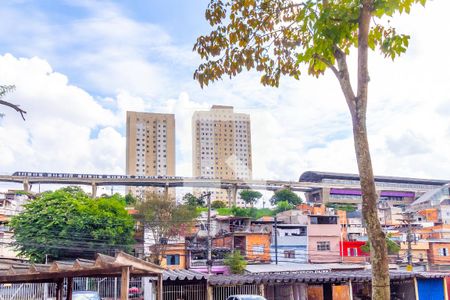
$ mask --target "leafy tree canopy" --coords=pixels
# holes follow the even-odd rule
[[[243,274],[247,265],[247,263],[245,259],[238,250],[235,250],[224,259],[224,265],[228,266],[232,274]]]
[[[143,201],[137,204],[135,208],[139,211],[138,216],[139,221],[152,233],[154,247],[153,245],[152,250],[153,252],[150,258],[154,263],[159,264],[161,261],[161,256],[165,249],[168,241],[180,235],[185,235],[192,225],[197,215],[197,211],[196,207],[188,204],[183,204],[177,205],[174,199],[167,199],[162,195],[154,193],[148,193]]]
[[[203,197],[197,197],[194,195],[190,193],[188,193],[183,196],[183,200],[185,204],[196,207],[197,206],[204,206],[205,204],[205,199],[204,201]]]
[[[278,201],[276,207],[274,211],[276,212],[274,213],[279,213],[285,211],[291,210],[295,208],[295,205],[292,204],[287,201]]]
[[[262,73],[261,83],[265,85],[278,86],[281,75],[286,75],[299,79],[302,64],[306,66],[309,74],[316,76],[323,74],[328,67],[336,73],[340,73],[333,67],[339,56],[348,55],[352,47],[358,46],[358,29],[361,4],[366,3],[371,6],[373,19],[377,20],[370,28],[367,45],[373,50],[377,49],[386,56],[392,59],[406,51],[410,36],[398,32],[381,18],[391,17],[397,12],[409,12],[413,3],[425,4],[426,0],[344,0],[340,1],[318,0],[305,0],[301,1],[289,0],[236,0],[230,1],[210,0],[205,16],[213,29],[210,34],[201,36],[197,40],[194,49],[206,62],[200,65],[193,76],[202,86],[218,80],[223,76],[235,76],[244,70],[255,69]]]
[[[369,49],[378,50],[387,57],[394,58],[406,51],[409,41],[409,35],[400,34],[390,24],[389,19],[397,13],[409,12],[413,3],[425,4],[427,0],[235,0],[210,0],[205,15],[212,28],[211,34],[198,37],[194,49],[204,61],[193,74],[202,87],[225,76],[233,77],[245,70],[255,69],[262,73],[261,84],[271,86],[278,86],[282,74],[297,79],[307,69],[308,74],[318,77],[330,69],[337,78],[351,114],[356,158],[362,188],[363,208],[362,212],[367,225],[367,232],[372,245],[372,299],[389,299],[390,291],[387,252],[384,233],[377,217],[377,197],[369,146],[366,121],[369,84],[368,55]],[[357,48],[356,81],[356,89],[352,85],[347,58],[353,48]]]
[[[134,221],[125,209],[123,200],[115,197],[92,199],[78,187],[68,187],[52,192],[46,192],[28,203],[21,214],[13,217],[10,224],[14,232],[15,244],[20,254],[36,262],[44,262],[46,253],[50,259],[65,259],[78,257],[92,259],[97,252],[112,254],[116,250],[131,251],[131,247],[134,242],[133,235]]]
[[[214,200],[213,202],[212,200],[211,207],[214,209],[225,208],[227,206],[225,202],[218,200]]]
[[[253,205],[255,203],[262,197],[262,194],[260,192],[252,190],[241,190],[239,193],[239,195],[243,201],[247,204]]]
[[[295,193],[288,189],[280,189],[282,190],[275,191],[273,196],[272,196],[270,200],[272,205],[276,205],[279,202],[285,201],[290,204],[295,206],[301,203],[302,203],[302,199]]]
[[[130,193],[128,193],[124,198],[126,205],[129,206],[135,205],[137,202],[137,198],[135,197]]]

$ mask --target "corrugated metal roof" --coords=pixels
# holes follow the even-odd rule
[[[250,273],[271,273],[304,272],[319,271],[323,272],[337,270],[361,270],[365,269],[365,266],[360,264],[346,264],[334,263],[324,264],[296,263],[281,263],[277,264],[263,264],[247,265],[246,271]]]
[[[338,272],[316,273],[299,273],[277,274],[259,274],[210,276],[208,281],[210,285],[214,286],[246,284],[287,283],[320,283],[347,282],[351,280],[355,282],[367,282],[371,281],[372,275],[370,271],[340,271]],[[423,272],[419,273],[394,271],[396,272],[390,272],[390,280],[399,280],[410,279],[415,277],[422,278],[443,278],[447,275],[444,273],[429,273]]]
[[[170,280],[174,281],[179,280],[200,280],[207,279],[208,275],[206,274],[190,270],[180,269],[176,269],[178,270],[165,270],[163,274],[163,280]]]

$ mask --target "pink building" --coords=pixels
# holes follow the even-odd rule
[[[308,261],[312,263],[324,263],[341,262],[340,250],[341,234],[341,230],[338,216],[314,215],[308,215]]]

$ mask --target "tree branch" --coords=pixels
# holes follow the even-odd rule
[[[16,105],[6,101],[2,100],[0,100],[0,105],[4,105],[12,108],[17,111],[17,112],[21,114],[22,119],[25,120],[24,114],[28,113],[27,112],[20,108],[19,105]]]
[[[338,68],[339,72],[336,76],[340,84],[353,118],[356,108],[356,99],[354,91],[351,84],[350,79],[348,68],[346,60],[346,54],[336,46],[334,48],[334,56],[336,59],[338,64]]]
[[[317,54],[314,54],[313,57],[319,60],[324,63],[331,69],[338,79],[339,79],[340,75],[339,70],[327,59],[321,55]]]

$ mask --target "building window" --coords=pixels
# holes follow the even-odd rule
[[[285,250],[284,253],[284,258],[295,258],[295,250]]]
[[[448,248],[439,248],[439,255],[442,256],[448,256]]]
[[[358,256],[358,248],[349,248],[347,249],[348,251],[348,256]]]
[[[317,250],[320,251],[330,251],[330,242],[328,241],[320,241],[318,242],[317,243]]]
[[[176,254],[177,255],[167,255],[166,257],[167,265],[179,265],[180,263],[180,255]]]
[[[253,251],[253,255],[259,255],[264,254],[264,245],[253,245],[252,250]]]

